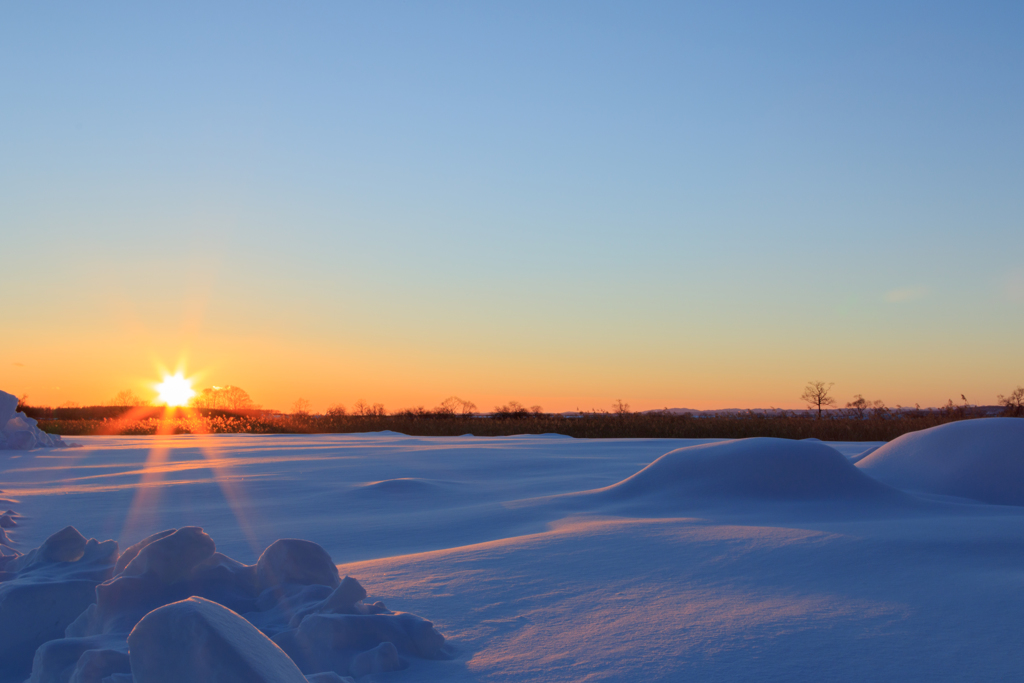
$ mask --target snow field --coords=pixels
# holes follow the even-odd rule
[[[0,648],[20,637],[50,638],[36,653],[31,681],[295,680],[286,660],[314,680],[335,682],[342,673],[362,680],[477,681],[763,680],[906,681],[1018,680],[1024,661],[1018,642],[1024,623],[1024,507],[993,504],[992,493],[1021,495],[1022,419],[974,420],[969,434],[943,435],[948,425],[915,435],[913,451],[900,444],[830,444],[764,439],[705,443],[647,440],[584,441],[553,437],[425,439],[391,434],[302,437],[247,436],[83,439],[83,449],[16,454],[0,461],[3,495],[20,516],[7,531],[10,550],[41,546],[37,552],[5,560],[0,588]],[[57,636],[32,626],[24,611],[47,601],[33,590],[67,591],[77,599],[39,622],[69,621]],[[122,554],[67,528],[45,541],[69,521],[88,535],[117,538],[123,546],[156,532]],[[200,650],[219,654],[214,658],[181,657],[185,670],[142,663]],[[951,463],[960,468],[939,487],[931,463]],[[184,622],[200,637],[175,641]],[[971,481],[972,489],[949,489],[949,482]],[[310,538],[313,542],[272,540],[287,536]]]

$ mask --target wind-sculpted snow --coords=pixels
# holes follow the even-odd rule
[[[333,674],[313,680],[327,681],[406,668],[407,658],[440,659],[449,657],[444,637],[417,615],[389,611],[383,603],[363,604],[367,591],[352,577],[341,578],[330,556],[318,544],[296,539],[279,539],[264,551],[255,565],[245,565],[217,552],[213,539],[197,526],[156,533],[118,554],[116,542],[87,540],[72,527],[67,527],[27,554],[6,559],[0,587],[0,680],[36,683],[167,683],[185,681],[243,681],[284,683],[304,680],[303,674]]]
[[[1024,418],[985,418],[951,423],[904,435],[881,447],[857,463],[857,467],[874,477],[895,487],[917,492],[962,497],[992,504],[1024,506]]]
[[[16,396],[0,391],[0,450],[29,450],[42,447],[63,447],[69,445],[61,440],[60,436],[48,434],[39,429],[36,421],[17,410],[18,400]]]
[[[1024,631],[1024,508],[896,490],[836,457],[868,461],[873,444],[762,440],[719,442],[503,437],[424,438],[377,435],[85,437],[83,448],[0,459],[0,510],[11,510],[0,552],[0,593],[14,586],[61,583],[77,568],[88,608],[57,609],[64,598],[53,585],[22,601],[1,601],[4,655],[27,653],[14,670],[10,658],[0,662],[0,682],[134,683],[132,656],[178,655],[185,669],[155,668],[175,683],[230,679],[202,668],[204,653],[222,653],[232,672],[257,681],[286,655],[310,683],[405,681],[420,683],[628,681],[935,681],[1018,680],[1024,664],[1019,634]],[[101,558],[80,535],[65,530],[48,543],[43,528],[54,532],[69,521],[88,538],[121,528],[124,552]],[[435,618],[449,641],[420,618],[391,612],[376,595],[401,596],[403,610]],[[197,637],[177,641],[163,636],[170,623],[188,624]],[[35,618],[62,622],[60,632],[36,634]],[[46,545],[28,560],[17,551]],[[315,538],[319,544],[275,538]]]
[[[609,492],[624,496],[632,496],[663,492],[690,497],[735,497],[753,499],[810,500],[846,498],[877,498],[889,494],[887,488],[860,472],[839,452],[823,443],[769,438],[753,438],[734,441],[693,446],[669,452],[629,478],[609,488]]]
[[[638,513],[676,512],[692,508],[726,505],[737,511],[755,510],[772,503],[798,504],[821,503],[840,511],[842,503],[851,503],[865,509],[916,504],[909,496],[864,474],[838,451],[818,441],[798,441],[770,438],[752,438],[690,446],[668,452],[628,478],[604,488],[548,499],[555,504],[577,507],[623,505]]]

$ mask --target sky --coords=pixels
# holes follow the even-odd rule
[[[197,386],[240,385],[262,406],[285,409],[303,397],[317,410],[362,399],[396,411],[459,396],[485,410],[512,400],[550,410],[607,409],[619,398],[635,408],[803,407],[799,397],[808,380],[830,381],[840,406],[858,394],[894,405],[943,405],[949,398],[990,405],[1024,380],[1024,3],[869,2],[147,3],[3,3],[0,13],[0,388],[40,405],[103,403],[125,388],[149,399],[163,372],[180,368]]]

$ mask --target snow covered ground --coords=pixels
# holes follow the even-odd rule
[[[301,538],[317,543],[370,593],[364,601],[427,618],[447,640],[450,659],[410,658],[410,669],[377,677],[381,681],[744,681],[1017,681],[1024,668],[1024,506],[994,504],[1024,500],[1024,420],[1004,418],[949,425],[884,444],[829,444],[762,439],[728,442],[656,440],[577,440],[559,436],[426,438],[397,435],[94,437],[69,439],[82,448],[0,453],[0,507],[16,511],[5,531],[8,545],[25,553],[70,523],[87,538],[116,539],[122,549],[160,530],[201,525],[223,554],[251,565],[276,538]],[[0,671],[3,683],[28,677]]]

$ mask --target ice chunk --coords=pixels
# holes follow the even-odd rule
[[[368,650],[384,642],[391,642],[403,653],[427,659],[441,659],[447,656],[444,637],[434,629],[432,623],[412,614],[405,613],[360,615],[313,614],[306,617],[295,632],[296,641],[299,646],[310,651],[327,651],[345,649],[360,651]]]
[[[50,562],[76,562],[84,556],[87,539],[72,526],[68,526],[49,537],[39,549],[39,556],[42,560]]]
[[[318,673],[307,675],[306,678],[309,683],[355,683],[353,678],[346,676],[341,676],[334,672],[321,672]]]
[[[135,683],[172,683],[212,681],[224,683],[307,683],[305,678],[294,663],[281,649],[238,614],[216,603],[202,598],[193,597],[154,610],[139,622],[128,637],[132,673]]]
[[[15,395],[0,391],[0,426],[6,425],[14,416],[16,412],[19,400]]]
[[[66,628],[95,598],[95,582],[83,580],[37,582],[15,580],[0,583],[0,671],[29,673],[34,651],[43,643],[63,637]]]
[[[64,637],[66,628],[95,600],[97,584],[109,578],[117,557],[117,544],[112,541],[98,542],[92,539],[86,542],[71,526],[52,536],[40,547],[6,564],[4,581],[0,585],[0,671],[28,675],[35,650],[45,642]]]
[[[264,589],[285,584],[309,585],[314,584],[324,585],[334,588],[340,584],[340,577],[337,569],[328,553],[320,546],[313,542],[295,539],[280,539],[271,544],[258,559],[256,571],[260,587]]]
[[[104,636],[96,636],[87,638],[67,638],[52,640],[41,645],[35,652],[29,683],[63,683],[77,680],[80,683],[99,683],[103,677],[116,673],[130,673],[127,646],[123,638]]]
[[[115,574],[120,574],[131,561],[136,557],[141,550],[155,541],[161,539],[174,533],[176,529],[168,529],[151,535],[127,548],[120,557],[115,568]]]
[[[0,391],[0,449],[11,450],[29,450],[39,447],[67,446],[58,436],[47,434],[38,428],[37,421],[16,410],[18,403],[18,398],[5,392]]]
[[[76,665],[67,683],[106,683],[110,680],[108,676],[118,674],[130,676],[131,672],[129,655],[126,647],[124,652],[119,649],[94,649],[83,652]]]
[[[324,602],[322,611],[327,612],[339,612],[348,613],[355,605],[363,600],[367,597],[367,592],[356,579],[346,576],[341,583]]]
[[[123,570],[122,576],[140,576],[146,574],[153,574],[163,583],[170,584],[184,579],[189,576],[194,567],[212,556],[216,550],[216,546],[211,537],[198,527],[183,527],[173,533],[152,542],[142,548]]]
[[[391,642],[384,642],[371,650],[361,653],[354,658],[350,670],[353,677],[358,678],[366,675],[383,673],[400,670],[404,668],[396,647]]]
[[[13,428],[10,422],[3,432],[6,439],[6,449],[11,450],[33,450],[37,445],[37,441],[33,432],[29,430]]]
[[[104,633],[128,633],[146,613],[161,606],[196,596],[212,600],[236,611],[245,612],[256,608],[258,593],[254,567],[245,565],[215,552],[196,564],[195,560],[210,551],[213,541],[200,529],[192,526],[167,535],[143,547],[120,575],[98,586],[96,604],[87,609],[67,630],[67,636],[83,636]]]

